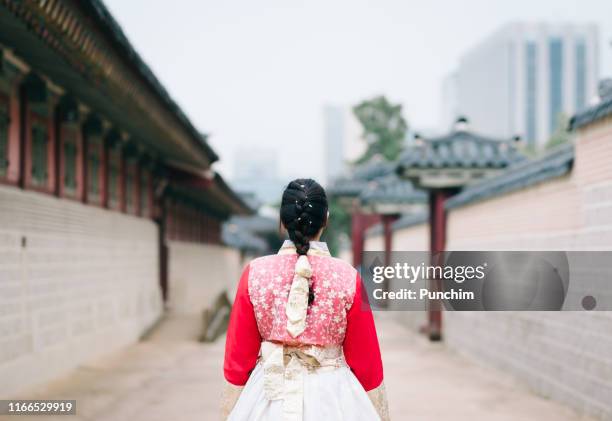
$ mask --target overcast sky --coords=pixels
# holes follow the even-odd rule
[[[198,128],[211,135],[211,144],[222,158],[216,169],[231,178],[234,156],[250,146],[278,150],[281,176],[319,176],[323,173],[322,126],[322,106],[327,103],[350,105],[370,96],[381,94],[403,104],[405,116],[411,126],[421,129],[436,128],[439,120],[442,80],[455,66],[461,54],[506,22],[519,20],[557,22],[598,23],[601,31],[601,75],[612,75],[612,0],[429,0],[425,1],[391,0],[313,0],[303,1],[281,0],[175,0],[104,0],[137,50]]]

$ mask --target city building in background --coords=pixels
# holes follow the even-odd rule
[[[457,89],[458,89],[457,76],[457,71],[453,71],[444,78],[442,85],[442,93],[441,121],[440,128],[444,131],[453,125],[457,118],[462,115],[459,109]]]
[[[328,105],[323,108],[324,130],[324,139],[325,179],[324,183],[328,184],[344,174],[348,170],[348,165],[356,160],[365,152],[366,144],[362,137],[362,129],[359,122],[353,113],[352,108],[348,107],[333,105]]]
[[[262,148],[249,148],[236,155],[234,171],[234,176],[231,184],[235,189],[243,194],[249,194],[265,204],[279,203],[286,182],[279,174],[278,154],[275,150]]]
[[[450,126],[458,115],[468,116],[474,129],[491,136],[505,137],[519,135],[535,148],[545,144],[564,118],[584,110],[596,96],[599,70],[598,29],[594,24],[513,23],[505,26],[462,56],[457,69],[447,77],[444,86],[442,124]]]

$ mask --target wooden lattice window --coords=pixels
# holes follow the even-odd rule
[[[9,129],[10,123],[9,104],[5,102],[0,101],[0,177],[5,177],[7,173],[9,161],[8,159],[9,155]]]
[[[101,157],[100,144],[98,143],[90,142],[88,149],[87,160],[87,167],[88,171],[87,182],[88,201],[97,204],[100,202],[100,196],[101,192],[100,189],[101,167]]]
[[[69,193],[73,193],[76,191],[77,183],[77,148],[75,140],[72,136],[66,134],[63,142],[64,176],[64,189]]]
[[[49,140],[48,133],[48,128],[46,124],[36,121],[31,125],[32,165],[31,171],[33,184],[37,186],[44,186],[47,184],[48,172],[48,144]]]
[[[119,158],[116,152],[110,154],[109,160],[108,177],[108,199],[109,207],[114,208],[118,207],[119,199],[119,183],[120,177]]]

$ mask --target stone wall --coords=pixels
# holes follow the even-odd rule
[[[201,314],[203,310],[209,308],[222,292],[228,292],[229,298],[233,299],[234,288],[238,281],[245,263],[241,260],[240,252],[234,249],[218,245],[173,241],[169,242],[169,303],[172,311],[181,314]]]
[[[158,273],[158,229],[153,221],[35,192],[0,185],[0,380],[0,396],[12,396],[20,390],[60,375],[83,362],[136,341],[160,316],[163,310]]]
[[[534,312],[491,312],[487,313],[445,312],[444,317],[444,335],[447,345],[474,360],[506,370],[524,381],[540,394],[570,405],[580,412],[612,420],[612,312],[572,312],[556,313]],[[447,250],[612,250],[612,119],[607,119],[579,131],[577,135],[573,169],[569,174],[513,192],[472,203],[450,210],[448,216]],[[394,233],[394,250],[414,250],[416,245],[427,251],[427,223],[401,229]],[[378,247],[383,237],[378,235],[367,242]],[[414,314],[399,314],[401,318],[413,320]]]

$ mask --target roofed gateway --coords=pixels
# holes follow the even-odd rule
[[[400,158],[396,171],[402,177],[413,180],[416,184],[424,188],[433,189],[461,188],[497,174],[502,170],[524,158],[515,147],[520,138],[504,139],[497,139],[483,136],[468,130],[468,120],[464,117],[459,117],[452,131],[441,137],[422,138],[417,135],[413,145],[406,150]]]

